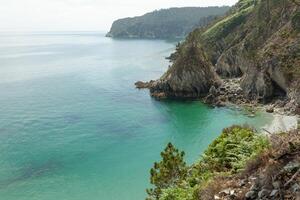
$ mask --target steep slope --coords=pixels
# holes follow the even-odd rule
[[[220,77],[225,78],[242,77],[240,85],[243,91],[243,94],[246,99],[267,103],[280,96],[289,100],[293,111],[299,110],[300,100],[299,94],[300,82],[300,7],[297,1],[289,0],[240,0],[230,11],[226,16],[221,19],[217,20],[204,29],[199,28],[191,33],[178,49],[183,49],[195,42],[202,46],[210,62],[214,67]],[[188,65],[189,56],[177,51],[171,56],[174,61],[173,65],[167,72],[174,76],[174,72],[179,71],[179,67],[185,69],[187,73],[192,73],[189,69],[183,66]],[[183,65],[177,65],[179,59],[187,62]],[[164,76],[158,81],[163,82]],[[152,94],[156,90],[151,90]],[[178,68],[176,71],[172,68]]]
[[[259,133],[247,127],[233,126],[232,127],[224,129],[220,136],[211,143],[199,159],[199,160],[189,166],[184,162],[184,152],[180,151],[170,144],[161,154],[163,159],[159,162],[156,162],[150,172],[152,188],[147,190],[148,194],[147,200],[284,200],[298,200],[300,197],[300,143],[299,130],[294,130],[287,133],[276,134],[268,136]]]
[[[204,26],[213,20],[217,16],[224,15],[230,8],[225,6],[223,7],[212,7],[202,8],[194,7],[176,8],[164,9],[145,14],[145,15],[137,17],[120,19],[114,22],[109,33],[106,35],[110,37],[123,38],[164,38],[181,38],[185,36],[195,28]]]
[[[220,22],[210,27],[201,35],[211,60],[216,67],[217,72],[222,76],[227,77],[239,76],[244,74],[241,85],[246,95],[250,98],[262,100],[266,100],[273,97],[278,92],[288,93],[291,86],[299,77],[299,69],[300,59],[299,55],[300,47],[300,42],[299,31],[295,22],[296,18],[299,13],[299,7],[291,1],[283,0],[244,1],[239,2],[233,10],[233,14],[228,16]]]
[[[209,92],[209,91],[212,86],[217,87],[220,85],[220,81],[216,73],[214,72],[213,67],[207,58],[202,48],[198,42],[192,42],[185,46],[180,49],[180,53],[178,57],[174,63],[169,69],[162,77],[161,79],[150,84],[150,89],[152,96],[159,98],[193,98],[198,97]]]

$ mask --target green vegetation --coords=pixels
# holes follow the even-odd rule
[[[186,178],[187,173],[187,169],[186,164],[183,159],[184,157],[184,152],[179,152],[179,150],[174,147],[170,142],[165,149],[161,154],[162,159],[163,160],[158,163],[154,163],[154,167],[152,168],[150,172],[151,176],[151,183],[155,186],[154,190],[153,188],[147,190],[147,192],[149,196],[149,200],[153,199],[157,199],[161,196],[162,190],[172,186],[175,185],[180,184],[181,181]]]
[[[232,30],[240,25],[244,22],[245,22],[247,15],[253,10],[254,6],[251,5],[245,8],[238,12],[234,14],[229,16],[215,24],[204,32],[203,35],[206,38],[213,40],[218,40],[218,39],[226,37]]]
[[[252,129],[238,126],[233,126],[233,127],[225,129],[221,135],[212,143],[204,153],[203,157],[198,166],[199,170],[202,171],[214,173],[219,172],[228,172],[233,173],[238,171],[243,168],[245,164],[248,159],[255,156],[268,146],[267,138],[254,132]]]
[[[269,147],[268,139],[264,136],[258,134],[253,130],[247,127],[235,126],[223,130],[223,132],[208,148],[201,157],[200,161],[190,166],[186,166],[183,160],[184,153],[179,151],[170,144],[169,144],[163,153],[161,154],[163,159],[160,163],[156,163],[151,171],[151,183],[155,185],[155,189],[150,190],[149,197],[148,199],[165,200],[190,200],[199,199],[198,195],[200,190],[204,188],[212,181],[214,177],[220,176],[231,175],[235,174],[244,168],[247,161],[256,156]]]
[[[164,38],[162,39],[171,38],[182,38],[185,36],[195,28],[205,26],[213,20],[218,16],[223,15],[229,10],[229,7],[223,6],[225,7],[215,7],[199,8],[195,7],[177,8],[164,9],[152,12],[139,17],[127,18],[118,20],[114,22],[109,33],[106,35],[109,36],[119,38]]]

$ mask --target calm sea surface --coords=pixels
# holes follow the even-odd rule
[[[172,142],[181,149],[186,151],[188,162],[195,161],[211,141],[216,138],[223,128],[233,124],[242,124],[246,122],[251,125],[262,126],[270,121],[270,116],[262,113],[251,119],[238,110],[219,108],[210,108],[199,102],[156,101],[150,98],[147,90],[138,90],[134,88],[134,81],[158,78],[166,69],[169,63],[164,58],[173,51],[176,43],[159,40],[115,40],[98,33],[83,33],[19,34],[0,34],[0,200],[142,200],[145,196],[145,188],[149,186],[149,171],[154,161],[158,160],[160,152],[168,142]]]

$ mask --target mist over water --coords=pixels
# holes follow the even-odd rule
[[[170,54],[175,47],[175,43],[159,40],[115,40],[98,33],[75,33],[64,33],[0,35],[0,180],[0,199],[11,200],[51,200],[55,199],[74,200],[139,200],[145,198],[145,190],[149,185],[149,170],[155,161],[159,159],[159,154],[168,142],[172,142],[181,149],[186,151],[188,162],[195,161],[211,141],[216,138],[222,129],[230,125],[247,123],[258,126],[268,123],[271,117],[265,114],[259,114],[254,118],[249,118],[240,111],[226,108],[210,108],[199,102],[154,101],[146,90],[138,90],[134,88],[134,81],[156,79],[165,71],[169,63],[163,58]]]

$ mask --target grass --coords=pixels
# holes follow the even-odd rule
[[[206,30],[202,35],[205,38],[210,39],[217,40],[220,38],[225,37],[236,27],[242,24],[245,20],[248,14],[253,10],[254,6],[255,5],[251,5],[227,17],[215,24],[211,27]]]

